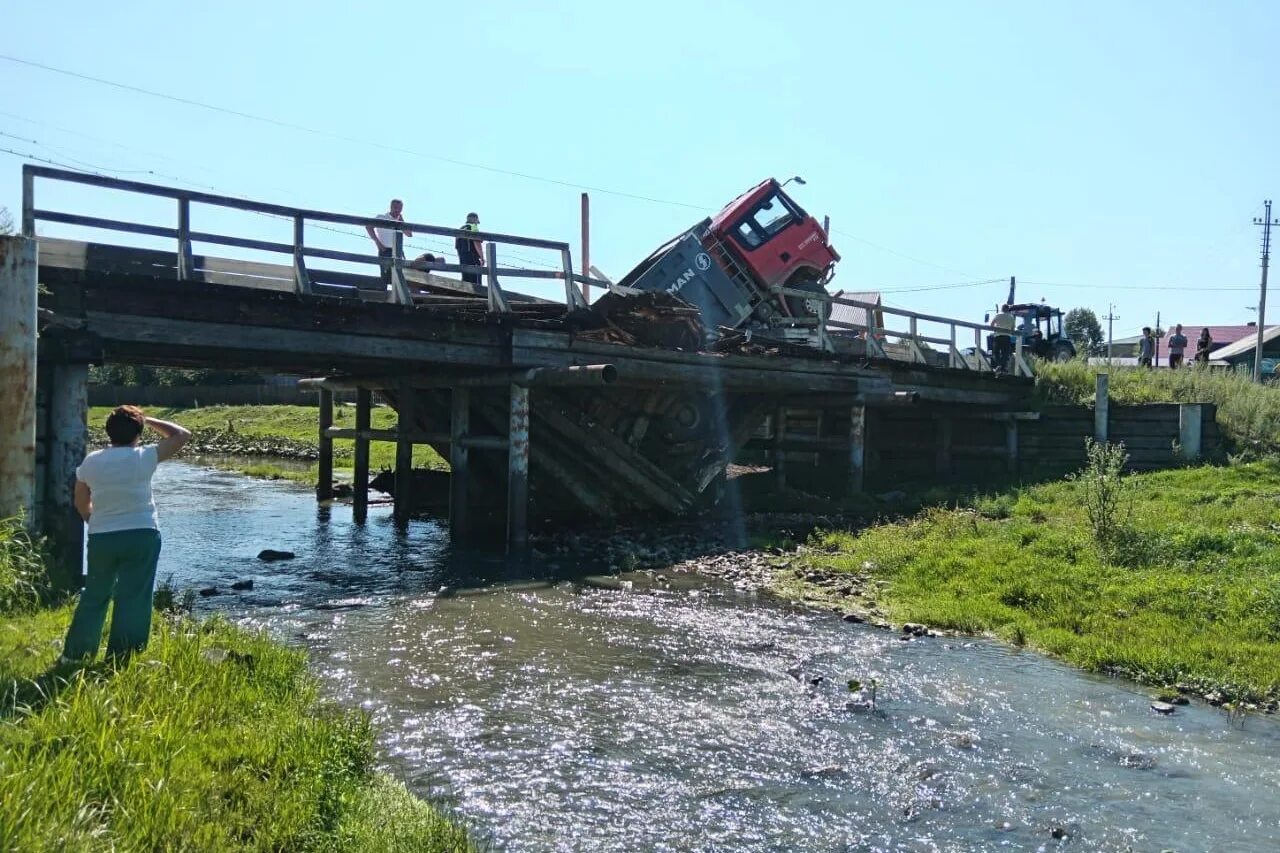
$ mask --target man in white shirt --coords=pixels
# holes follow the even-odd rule
[[[376,243],[378,256],[383,259],[381,263],[381,277],[384,284],[389,284],[391,280],[391,260],[395,246],[395,231],[400,231],[407,237],[413,237],[413,232],[407,229],[392,226],[382,227],[375,227],[370,225],[365,227],[369,237]],[[392,199],[388,211],[374,218],[391,222],[403,222],[403,202],[399,199]],[[403,257],[403,249],[400,256]]]

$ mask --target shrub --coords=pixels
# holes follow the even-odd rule
[[[1125,541],[1132,510],[1133,489],[1123,471],[1129,458],[1122,444],[1099,443],[1087,438],[1086,443],[1087,462],[1084,469],[1073,477],[1080,483],[1082,498],[1095,542],[1104,558],[1110,561],[1115,557],[1119,546]]]

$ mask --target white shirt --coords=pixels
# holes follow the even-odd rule
[[[76,478],[90,486],[93,509],[88,524],[88,534],[105,533],[141,529],[158,529],[158,520],[150,483],[158,464],[158,454],[156,445],[112,447],[90,453],[76,470]]]
[[[389,228],[383,228],[379,227],[374,229],[378,240],[385,249],[395,249],[395,236],[396,230]],[[376,219],[391,221],[396,221],[389,212],[377,215]]]

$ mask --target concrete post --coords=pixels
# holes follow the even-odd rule
[[[1094,442],[1103,443],[1108,442],[1109,430],[1109,375],[1105,373],[1097,373],[1096,378],[1095,409]]]
[[[0,237],[0,438],[0,519],[22,514],[30,525],[35,513],[37,314],[37,245],[35,240],[18,237]]]
[[[866,408],[863,404],[850,407],[850,412],[848,472],[848,492],[853,493],[860,493],[864,490],[865,470]]]
[[[510,402],[508,448],[508,481],[507,552],[509,556],[516,557],[523,555],[528,543],[527,515],[528,511],[529,427],[529,387],[512,384],[510,388]]]
[[[1016,475],[1018,471],[1019,459],[1018,449],[1019,439],[1018,421],[1011,417],[1006,423],[1006,448],[1005,453],[1007,470],[1012,474]]]
[[[450,457],[450,497],[449,512],[450,534],[455,544],[468,536],[469,468],[469,450],[464,441],[469,436],[470,389],[463,387],[454,387],[451,392]]]
[[[787,411],[784,406],[780,405],[775,409],[773,427],[773,436],[771,458],[776,489],[780,492],[786,490],[786,449],[782,446],[785,440]]]
[[[1179,441],[1181,458],[1187,461],[1193,461],[1200,458],[1202,450],[1201,442],[1204,404],[1180,404],[1179,409]]]
[[[48,458],[46,465],[46,504],[43,516],[43,527],[51,542],[53,560],[50,566],[50,578],[56,590],[76,590],[82,585],[85,526],[74,505],[75,470],[85,458],[87,429],[87,386],[88,366],[83,364],[56,364],[51,372],[52,382],[49,401]]]

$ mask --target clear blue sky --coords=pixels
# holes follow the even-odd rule
[[[656,246],[766,176],[805,176],[796,196],[815,216],[830,215],[842,259],[835,287],[883,290],[890,304],[975,319],[1005,294],[1003,285],[909,290],[1018,275],[1021,298],[1118,311],[1117,338],[1155,318],[1192,324],[1248,322],[1257,299],[1258,233],[1250,224],[1265,196],[1280,196],[1280,18],[1273,3],[911,3],[647,2],[622,11],[600,2],[346,5],[225,1],[219,3],[11,4],[0,39],[1,54],[315,129],[297,131],[0,60],[0,147],[143,179],[338,211],[374,215],[393,194],[405,198],[407,217],[456,227],[473,208],[491,230],[577,241],[579,190],[593,186],[593,262],[617,278]],[[40,204],[170,224],[171,210],[96,191],[46,193]],[[283,222],[207,215],[197,225],[284,238]],[[0,204],[19,208],[21,157],[0,153]],[[569,186],[473,168],[452,160],[561,181]],[[333,245],[359,250],[358,238],[320,234]],[[73,234],[50,224],[41,233]]]

